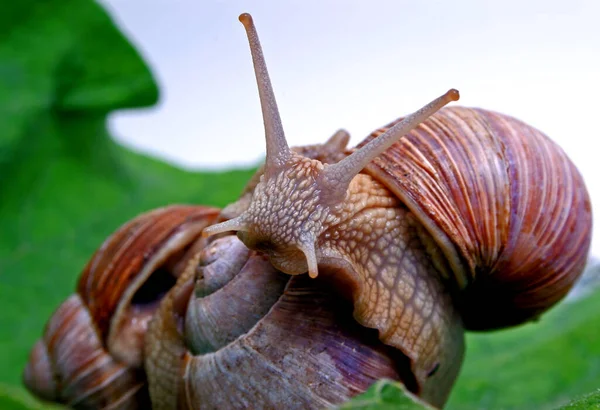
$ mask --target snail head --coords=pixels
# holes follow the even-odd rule
[[[339,223],[348,189],[353,178],[374,158],[382,153],[401,137],[414,128],[449,102],[459,100],[458,91],[452,89],[412,114],[366,145],[335,164],[324,164],[317,160],[307,158],[290,150],[286,140],[258,36],[251,15],[244,13],[239,18],[246,30],[251,50],[260,98],[266,137],[266,158],[264,172],[254,192],[249,206],[240,216],[204,229],[204,236],[230,231],[237,231],[239,238],[250,248],[266,253],[275,267],[288,274],[300,274],[308,271],[311,277],[318,276],[318,260],[316,245],[322,233]]]

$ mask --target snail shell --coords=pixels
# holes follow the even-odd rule
[[[409,389],[435,404],[441,405],[446,399],[461,363],[462,345],[446,353],[460,355],[451,359],[455,366],[447,366],[434,377],[435,367],[430,374],[436,382],[436,389],[423,389],[413,373],[410,360],[404,353],[381,342],[374,330],[361,327],[352,317],[352,304],[323,280],[314,280],[304,277],[290,277],[274,269],[265,256],[250,251],[234,236],[226,236],[215,241],[202,251],[197,260],[179,279],[177,284],[162,303],[148,332],[146,347],[146,367],[154,409],[167,409],[181,406],[188,408],[322,408],[340,404],[366,389],[380,377],[401,380]],[[462,333],[455,339],[462,341]]]
[[[219,210],[205,207],[172,206],[155,210],[133,219],[109,237],[93,256],[82,273],[75,294],[70,296],[56,311],[47,324],[42,339],[35,344],[23,376],[26,387],[40,398],[65,404],[76,409],[108,408],[139,409],[150,408],[142,351],[148,322],[158,307],[159,300],[175,283],[179,267],[176,262],[185,259],[186,248],[193,244],[204,227],[215,221]]]
[[[108,238],[88,263],[79,281],[78,292],[67,299],[50,319],[42,339],[35,346],[24,374],[25,385],[39,397],[80,409],[116,408],[155,408],[321,408],[339,404],[364,391],[379,378],[401,380],[410,390],[439,405],[445,401],[461,363],[463,349],[461,328],[449,354],[456,365],[430,369],[437,388],[424,390],[414,375],[410,359],[406,354],[381,342],[375,330],[364,328],[353,319],[351,301],[327,283],[327,268],[318,281],[303,277],[291,278],[273,268],[266,257],[245,247],[237,237],[231,235],[215,239],[200,238],[203,228],[216,220],[218,210],[204,207],[171,206],[144,214],[129,222]],[[439,302],[430,300],[430,308]]]
[[[534,319],[565,296],[583,270],[590,246],[592,218],[590,200],[581,175],[560,147],[538,130],[512,117],[484,110],[459,107],[446,107],[416,127],[367,166],[366,171],[384,184],[415,214],[439,245],[452,269],[452,279],[461,293],[455,297],[467,329],[482,330],[510,326]],[[395,124],[399,120],[374,132],[358,146],[363,146]]]
[[[207,236],[235,230],[247,247],[265,252],[274,266],[291,276],[306,273],[315,279],[326,266],[336,266],[335,280],[337,288],[351,288],[355,319],[364,326],[378,330],[381,341],[407,354],[420,391],[428,398],[432,382],[428,379],[430,366],[452,367],[449,352],[461,351],[451,343],[460,338],[452,326],[480,330],[516,325],[536,318],[564,296],[583,270],[591,239],[591,207],[582,177],[561,149],[537,130],[513,118],[483,110],[458,107],[441,108],[460,97],[458,91],[452,89],[410,115],[372,134],[356,149],[347,152],[339,142],[347,139],[343,132],[325,144],[321,161],[312,150],[289,150],[258,37],[250,15],[239,16],[246,29],[252,53],[265,127],[267,157],[261,175],[252,179],[239,201],[225,209],[224,215],[231,219],[205,229]],[[440,308],[432,316],[420,301],[432,292]],[[430,340],[436,340],[435,349],[429,350]],[[451,293],[452,303],[444,302]]]

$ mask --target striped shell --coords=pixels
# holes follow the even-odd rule
[[[371,163],[366,169],[399,197],[419,218],[441,247],[449,263],[460,295],[456,298],[467,328],[481,330],[515,325],[535,318],[563,297],[583,270],[591,239],[591,205],[581,175],[559,146],[539,131],[514,118],[488,111],[454,106],[444,108],[417,127]],[[397,121],[372,133],[359,147],[384,132]]]
[[[186,250],[199,236],[203,228],[217,219],[218,210],[205,207],[173,206],[160,209],[141,215],[124,225],[106,240],[90,260],[82,273],[75,293],[61,305],[49,320],[42,338],[35,344],[23,376],[25,384],[30,391],[42,399],[62,403],[77,409],[105,408],[116,409],[143,409],[150,408],[146,377],[142,361],[143,344],[147,326],[165,292],[175,284],[178,268],[174,260],[182,259]]]
[[[292,278],[274,269],[265,257],[247,249],[235,235],[229,235],[218,239],[204,248],[188,271],[184,272],[173,289],[163,301],[148,330],[145,357],[152,403],[155,410],[179,408],[194,409],[208,408],[229,409],[311,409],[328,408],[343,403],[363,391],[380,378],[400,379],[412,391],[419,392],[407,356],[379,341],[375,330],[362,327],[353,319],[351,303],[338,295],[323,281],[310,279],[304,275]],[[447,383],[441,382],[435,394],[424,398],[440,405],[445,401],[454,380],[453,373]]]
[[[49,320],[41,340],[35,344],[24,372],[24,382],[28,389],[41,399],[61,403],[76,409],[269,408],[323,408],[343,403],[382,378],[399,380],[412,392],[434,405],[442,406],[449,393],[462,359],[462,338],[456,343],[459,355],[451,348],[441,354],[456,359],[455,365],[433,370],[435,386],[424,388],[413,372],[409,358],[400,351],[381,342],[375,330],[362,327],[353,319],[351,302],[335,292],[330,283],[305,277],[292,278],[274,269],[265,257],[246,248],[235,235],[207,239],[200,236],[202,229],[218,220],[219,210],[198,206],[170,206],[143,214],[124,225],[106,240],[93,256],[80,276],[76,292],[61,305]]]

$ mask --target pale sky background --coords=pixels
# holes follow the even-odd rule
[[[109,123],[120,142],[134,149],[189,169],[219,169],[255,165],[264,155],[264,133],[249,49],[238,15],[243,12],[252,13],[260,36],[289,144],[298,145],[321,142],[341,126],[351,132],[353,146],[374,129],[417,108],[453,87],[461,91],[461,105],[481,107],[512,115],[538,128],[560,144],[581,171],[587,183],[596,216],[600,216],[600,157],[598,153],[600,124],[600,1],[567,1],[354,1],[277,1],[102,0],[106,7],[152,68],[161,89],[161,101],[155,108],[116,113]],[[591,253],[600,257],[600,222],[596,224]]]

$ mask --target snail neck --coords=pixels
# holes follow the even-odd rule
[[[381,341],[402,351],[410,358],[413,373],[420,390],[436,391],[445,380],[454,380],[446,376],[458,373],[464,348],[461,322],[438,269],[433,241],[429,240],[426,232],[409,210],[400,203],[387,189],[367,175],[360,174],[353,181],[347,195],[347,200],[341,210],[346,217],[322,233],[317,246],[321,269],[326,280],[350,294],[354,304],[354,317],[361,325],[378,330]]]

